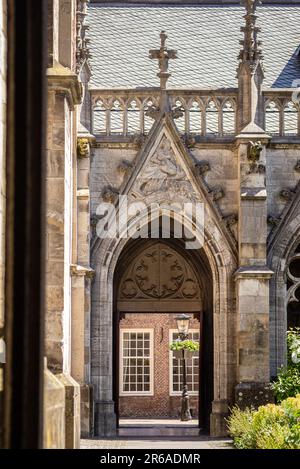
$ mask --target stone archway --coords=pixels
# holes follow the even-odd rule
[[[114,292],[116,299],[114,311],[114,400],[116,404],[116,413],[122,417],[161,417],[177,418],[180,407],[180,396],[174,387],[172,371],[174,371],[168,348],[170,337],[176,330],[175,313],[182,312],[188,313],[191,317],[190,327],[192,335],[200,339],[201,347],[200,360],[195,356],[189,369],[192,374],[190,385],[190,398],[193,417],[199,421],[199,426],[209,428],[209,419],[213,397],[213,336],[212,275],[206,258],[202,251],[191,256],[176,239],[161,240],[137,240],[129,242],[121,254],[115,270],[114,283]],[[118,345],[122,346],[122,336],[130,334],[134,336],[138,330],[141,335],[145,331],[151,331],[155,352],[151,358],[153,369],[152,390],[145,396],[143,392],[138,392],[137,387],[142,391],[142,385],[135,383],[133,393],[124,391],[124,382],[119,383],[119,375],[122,365],[121,360],[127,363],[128,359],[119,359],[120,353]]]
[[[236,335],[235,312],[235,293],[233,279],[233,273],[236,269],[236,258],[217,228],[209,219],[204,229],[204,244],[202,250],[206,257],[212,275],[213,335],[214,346],[213,357],[214,380],[212,409],[210,417],[210,431],[212,435],[221,436],[226,434],[226,427],[224,418],[228,412],[228,405],[233,402],[233,392],[236,381],[236,352],[235,339]],[[116,434],[116,423],[115,404],[113,398],[113,342],[114,278],[120,256],[130,240],[123,238],[119,239],[97,239],[92,250],[92,266],[95,271],[95,278],[93,284],[92,295],[91,340],[92,345],[91,378],[94,386],[95,412],[95,434],[105,436]],[[140,228],[148,223],[148,217],[139,216],[131,225],[131,233],[135,225]],[[193,250],[190,256],[194,256]]]

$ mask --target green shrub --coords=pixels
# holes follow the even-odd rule
[[[255,441],[253,423],[253,419],[254,409],[247,409],[243,411],[236,406],[231,409],[231,415],[227,421],[229,433],[234,439],[234,445],[239,449],[250,449],[254,447]]]
[[[287,367],[281,368],[276,379],[276,381],[271,384],[271,388],[273,391],[278,403],[289,397],[293,397],[300,393],[300,328],[295,328],[287,331]]]
[[[270,404],[259,407],[258,410],[251,409],[247,409],[243,411],[236,407],[232,409],[229,419],[227,420],[229,433],[233,438],[235,447],[239,449],[300,449],[300,394],[295,397],[284,400],[280,405]]]

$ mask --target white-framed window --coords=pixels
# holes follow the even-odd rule
[[[153,329],[120,329],[120,395],[153,395]]]
[[[170,357],[169,365],[170,375],[170,395],[173,396],[181,395],[183,386],[182,379],[182,360],[176,357],[174,352],[170,351],[169,357]],[[199,389],[199,351],[194,352],[192,356],[186,359],[186,363],[187,381],[188,391],[189,395],[198,395]],[[200,333],[198,329],[193,329],[189,331],[189,339],[199,341]],[[174,329],[175,330],[170,330],[170,343],[178,338],[178,331]]]

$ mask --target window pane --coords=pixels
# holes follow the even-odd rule
[[[122,388],[123,392],[142,393],[150,393],[150,346],[150,333],[140,331],[142,332],[129,332],[123,333],[122,339],[123,373],[123,381]],[[147,342],[148,348],[145,347],[145,342]],[[130,359],[126,358],[128,356],[132,357]]]

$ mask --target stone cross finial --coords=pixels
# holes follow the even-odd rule
[[[257,17],[255,13],[256,11],[256,7],[262,3],[261,0],[242,0],[241,3],[246,8],[246,13],[244,16],[246,24],[240,28],[244,35],[244,39],[240,41],[242,48],[239,55],[240,63],[247,63],[251,66],[255,65],[262,59],[261,42],[257,38],[260,28],[256,26]]]
[[[161,43],[160,49],[153,49],[149,51],[149,59],[157,59],[159,62],[159,72],[157,75],[160,79],[160,88],[165,91],[167,81],[171,75],[168,71],[168,63],[170,59],[177,59],[177,51],[175,50],[167,49],[166,44],[167,35],[166,35],[165,31],[161,31],[160,35]]]

